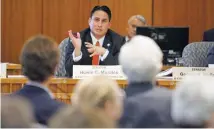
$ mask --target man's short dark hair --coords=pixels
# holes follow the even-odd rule
[[[90,18],[91,17],[92,17],[94,13],[94,12],[99,11],[103,11],[107,13],[109,18],[109,22],[111,19],[111,11],[108,6],[96,6],[92,9],[91,14]]]
[[[57,65],[59,61],[59,51],[56,42],[45,36],[39,35],[34,37],[33,37],[26,41],[21,53],[20,60],[22,67],[22,71],[25,76],[29,78],[29,80],[39,82],[43,82],[47,80],[51,75],[54,75],[54,72]]]

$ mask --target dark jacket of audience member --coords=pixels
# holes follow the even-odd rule
[[[174,126],[170,116],[171,102],[171,96],[172,92],[166,89],[162,88],[153,88],[154,86],[150,83],[145,83],[141,82],[143,83],[137,83],[128,85],[127,89],[125,90],[128,98],[125,100],[124,113],[122,118],[120,122],[121,127],[138,128],[163,128],[172,127]]]
[[[119,63],[121,64],[123,71],[127,77],[128,81],[128,85],[125,90],[127,97],[125,101],[124,112],[120,122],[121,127],[132,128],[155,128],[160,127],[162,128],[173,127],[173,123],[171,119],[170,113],[171,99],[171,91],[164,88],[158,88],[154,86],[155,82],[157,73],[160,72],[162,65],[162,61],[163,55],[161,49],[157,45],[151,38],[143,36],[135,36],[130,40],[128,44],[124,44],[121,49],[119,56]]]
[[[203,37],[203,41],[214,41],[214,28],[209,30],[208,30],[204,32]]]
[[[59,102],[54,100],[46,91],[41,88],[37,87],[33,85],[25,85],[22,89],[15,93],[16,95],[20,95],[25,97],[29,99],[33,106],[34,112],[34,114],[36,119],[40,124],[47,125],[47,121],[62,105],[63,104]]]
[[[35,116],[37,121],[41,124],[47,125],[47,121],[62,105],[61,103],[56,101],[47,86],[48,86],[48,82],[50,79],[54,74],[54,72],[59,60],[59,51],[56,43],[50,39],[44,36],[39,35],[32,38],[27,41],[24,46],[21,53],[20,59],[22,67],[22,71],[24,75],[28,78],[29,82],[20,90],[15,93],[14,94],[14,95],[18,95],[26,97],[31,103],[33,106]]]

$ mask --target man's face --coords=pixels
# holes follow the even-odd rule
[[[104,36],[107,32],[110,27],[110,24],[108,14],[106,12],[99,10],[97,12],[96,10],[90,19],[89,17],[89,23],[90,29],[93,34],[96,38],[100,38]]]
[[[145,26],[145,24],[136,18],[133,18],[128,25],[127,31],[128,33],[128,37],[131,38],[136,35],[136,27],[140,27]]]

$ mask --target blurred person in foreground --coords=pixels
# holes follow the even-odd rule
[[[75,87],[74,92],[72,98],[72,104],[73,106],[82,110],[88,109],[92,109],[98,113],[100,112],[105,114],[106,118],[114,121],[118,121],[120,119],[122,111],[123,103],[124,93],[120,87],[118,85],[115,80],[110,79],[104,76],[93,76],[79,81]]]
[[[49,82],[51,78],[54,74],[54,72],[59,60],[59,51],[56,42],[46,36],[38,35],[27,40],[22,49],[20,57],[20,60],[22,68],[22,73],[28,78],[28,82],[23,87],[23,88],[13,94],[15,95],[19,95],[24,97],[28,99],[31,104],[32,104],[35,117],[37,121],[41,124],[46,125],[48,120],[63,104],[55,100],[53,95],[49,89],[48,88]]]
[[[177,85],[172,98],[172,107],[171,112],[172,118],[176,125],[181,128],[204,128],[211,127],[213,123],[211,123],[214,112],[214,81],[213,77],[203,76],[187,76],[179,83]]]
[[[89,109],[81,110],[78,108],[73,108],[73,106],[72,105],[68,105],[57,113],[50,119],[49,123],[49,127],[52,128],[115,128],[116,126],[116,121],[113,120],[108,118],[104,112],[97,112],[96,109]]]
[[[134,15],[129,18],[128,22],[127,26],[128,25],[126,29],[128,34],[125,38],[126,43],[127,42],[130,41],[132,37],[136,36],[136,28],[138,27],[142,27],[147,25],[145,18],[141,15]]]
[[[172,123],[170,114],[171,98],[172,92],[165,88],[156,87],[155,83],[156,81],[156,75],[161,71],[162,65],[162,61],[163,55],[161,50],[154,40],[148,37],[139,35],[134,37],[127,43],[122,47],[119,56],[119,62],[125,75],[127,76],[128,84],[127,88],[125,90],[127,97],[124,104],[124,112],[120,122],[121,127],[134,128],[155,128],[159,127],[160,128],[173,127],[173,123]]]
[[[1,96],[1,128],[29,128],[34,127],[32,126],[36,124],[36,121],[34,117],[33,110],[31,104],[24,98],[19,96],[15,97],[11,96]]]

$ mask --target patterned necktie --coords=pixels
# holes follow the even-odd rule
[[[92,58],[92,65],[99,65],[99,55],[94,55]],[[100,44],[98,40],[96,43],[96,46],[100,46]]]

